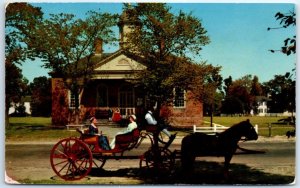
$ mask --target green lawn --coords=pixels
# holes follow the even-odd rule
[[[245,120],[248,119],[250,120],[251,124],[255,125],[256,124],[263,127],[267,127],[269,123],[273,123],[279,121],[277,120],[281,119],[285,117],[260,117],[256,116],[248,117],[221,117],[217,116],[219,117],[213,117],[213,122],[219,124],[226,126],[230,126]],[[204,117],[204,121],[206,121],[210,122],[210,117]]]
[[[231,126],[244,120],[249,119],[252,125],[258,125],[258,132],[260,136],[269,136],[269,125],[271,125],[271,134],[272,136],[281,135],[285,135],[287,131],[292,130],[294,130],[294,126],[290,125],[282,124],[275,124],[273,123],[277,123],[279,119],[285,118],[287,117],[262,117],[255,116],[251,117],[213,117],[213,121],[214,123],[226,126]],[[210,122],[210,117],[204,117],[204,121]]]
[[[59,139],[74,136],[78,137],[78,133],[75,131],[68,131],[65,129],[54,129],[51,125],[51,118],[33,117],[13,117],[9,119],[10,125],[5,131],[6,141],[29,141],[33,140],[38,141],[54,141]],[[269,136],[269,124],[276,122],[283,117],[213,117],[213,122],[219,124],[226,126],[231,126],[239,122],[244,120],[249,119],[253,125],[258,125],[258,131],[260,136]],[[281,135],[285,135],[288,130],[294,130],[294,126],[289,125],[277,124],[272,124],[271,134],[272,136]],[[210,117],[204,117],[204,121],[210,122]],[[181,135],[187,134],[183,132]]]
[[[51,126],[51,118],[37,117],[11,117],[13,118],[9,118],[10,125],[9,126],[6,130],[5,134],[6,136],[6,141],[33,141],[31,140],[40,141],[51,141],[56,140],[59,138],[63,138],[71,136],[78,136],[78,133],[74,131],[68,131],[65,129],[56,129]]]

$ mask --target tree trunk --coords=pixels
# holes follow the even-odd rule
[[[156,114],[154,114],[156,118],[157,117],[160,121],[161,118],[160,117],[161,103],[158,99],[157,103],[156,112]]]

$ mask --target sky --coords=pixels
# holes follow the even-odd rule
[[[295,10],[295,4],[289,3],[205,3],[201,2],[185,3],[181,3],[168,2],[172,12],[177,15],[180,9],[186,13],[190,12],[195,16],[199,18],[207,32],[211,42],[205,46],[199,56],[194,59],[197,61],[204,61],[215,66],[221,66],[221,74],[224,79],[231,75],[234,80],[249,74],[258,76],[260,82],[265,82],[271,80],[276,75],[282,75],[296,67],[296,55],[287,56],[281,53],[270,53],[270,49],[276,50],[281,48],[285,39],[296,35],[296,27],[292,27],[285,29],[267,31],[267,27],[276,27],[280,26],[278,21],[274,17],[277,12],[287,13],[291,11]],[[41,7],[45,15],[63,13],[71,13],[80,18],[84,18],[86,12],[92,10],[122,14],[122,3],[117,2],[113,3],[96,3],[92,2],[86,3],[71,2],[65,3],[44,3],[32,3],[33,6]],[[34,77],[43,76],[48,76],[49,70],[41,68],[42,62],[38,60],[33,62],[29,61],[22,64],[23,74],[31,83]],[[112,52],[118,50],[115,48],[105,48],[105,52]]]

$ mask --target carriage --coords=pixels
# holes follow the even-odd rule
[[[50,160],[51,166],[57,176],[65,180],[80,180],[89,174],[93,166],[102,169],[108,159],[140,159],[140,168],[147,169],[155,169],[161,171],[170,171],[174,164],[174,153],[169,150],[168,148],[171,143],[164,141],[160,131],[158,130],[157,126],[146,125],[141,131],[139,128],[134,129],[132,132],[116,136],[116,144],[114,148],[109,150],[104,150],[99,144],[99,136],[95,135],[90,135],[86,132],[83,132],[77,129],[77,130],[80,135],[79,137],[72,137],[63,139],[57,142],[53,147],[50,154]],[[124,151],[129,151],[133,149],[138,148],[145,139],[150,140],[150,146],[148,150],[141,155],[133,156],[124,155]]]
[[[224,175],[228,176],[229,165],[232,157],[238,148],[241,149],[237,144],[241,139],[248,140],[256,140],[258,136],[254,128],[248,120],[247,120],[234,125],[223,132],[216,135],[207,135],[203,133],[196,133],[187,135],[182,139],[181,150],[176,150],[171,152],[168,148],[171,143],[163,141],[160,131],[157,126],[145,126],[144,130],[135,129],[132,132],[116,136],[116,145],[114,149],[109,150],[105,150],[100,147],[98,143],[98,136],[93,136],[77,131],[81,134],[79,138],[72,137],[60,140],[52,149],[50,155],[50,160],[51,166],[55,173],[61,178],[65,180],[79,180],[88,175],[91,170],[93,165],[102,169],[107,159],[140,159],[140,168],[155,170],[155,172],[170,172],[174,166],[176,158],[180,157],[181,161],[182,171],[187,174],[192,171],[194,161],[197,156],[223,156],[225,160],[224,165]],[[123,155],[125,151],[128,151],[139,147],[145,138],[149,138],[151,143],[149,149],[141,155],[133,156]]]

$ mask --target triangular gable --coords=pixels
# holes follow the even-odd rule
[[[117,71],[115,72],[126,71],[133,71],[142,70],[146,69],[146,66],[127,56],[122,53],[116,53],[111,56],[106,58],[103,60],[99,62],[98,66],[96,66],[95,71],[108,71],[112,73],[112,72]]]

